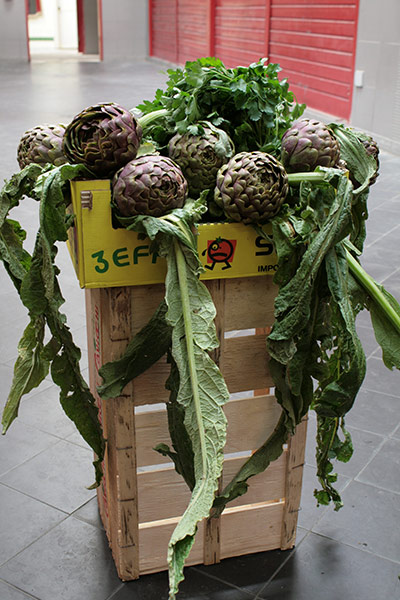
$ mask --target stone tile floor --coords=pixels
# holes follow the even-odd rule
[[[226,560],[216,566],[188,568],[179,598],[200,600],[304,600],[368,600],[400,598],[400,375],[383,367],[367,313],[361,313],[358,322],[359,331],[368,359],[367,377],[347,422],[355,443],[355,453],[350,463],[336,465],[345,507],[337,513],[331,508],[316,508],[312,492],[316,485],[314,451],[315,419],[310,419],[297,545],[293,551],[274,551]],[[91,454],[59,407],[57,390],[49,379],[23,399],[18,419],[0,442],[0,532],[0,600],[161,600],[167,598],[167,578],[165,573],[145,576],[135,582],[123,583],[118,579],[97,512],[95,493],[85,488],[92,481]],[[17,170],[15,155],[20,136],[26,129],[41,123],[67,122],[84,107],[99,101],[113,100],[129,108],[152,95],[165,81],[165,66],[148,60],[136,63],[105,64],[68,57],[62,61],[37,56],[31,65],[0,64],[1,87],[0,141],[2,150],[0,177],[2,181]],[[396,297],[400,299],[400,190],[399,185],[400,157],[381,152],[381,176],[371,190],[369,207],[368,238],[362,261],[363,266]],[[0,356],[0,407],[4,406],[11,380],[18,342],[27,318],[5,271],[0,268],[0,311],[1,315]],[[83,292],[79,288],[65,247],[60,247],[58,262],[61,268],[61,284],[66,299],[65,312],[75,339],[83,350],[82,369],[87,374],[87,353],[85,349],[85,318]],[[33,202],[26,200],[16,216],[28,232],[28,245],[33,244],[37,221],[37,209]]]

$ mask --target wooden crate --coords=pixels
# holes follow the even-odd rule
[[[165,403],[169,397],[164,385],[170,369],[164,358],[127,386],[122,396],[102,402],[95,391],[101,380],[97,371],[103,363],[119,357],[130,339],[148,320],[164,295],[164,286],[156,285],[93,289],[86,289],[90,386],[99,403],[100,417],[108,443],[104,466],[105,477],[98,491],[99,509],[121,580],[135,579],[142,575],[167,569],[167,548],[170,535],[188,503],[190,493],[185,483],[166,459],[152,449],[157,443],[169,441]],[[250,452],[258,448],[272,431],[282,411],[270,391],[272,385],[265,348],[266,333],[273,320],[273,301],[276,291],[270,276],[232,279],[220,279],[206,282],[217,309],[216,325],[221,344],[212,356],[219,365],[230,391],[234,396],[225,407],[228,423],[226,454],[221,485],[227,482],[245,460]],[[224,558],[273,549],[288,549],[294,545],[301,489],[306,430],[305,420],[289,441],[282,456],[263,473],[251,479],[248,493],[229,504],[220,517],[207,520],[200,526],[187,564],[212,564]]]

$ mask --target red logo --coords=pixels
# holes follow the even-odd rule
[[[207,265],[204,267],[212,271],[216,264],[223,264],[222,270],[231,268],[237,243],[237,240],[230,240],[219,237],[215,239],[207,241],[207,249],[203,251],[202,255],[207,254]]]

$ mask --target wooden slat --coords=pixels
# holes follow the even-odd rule
[[[277,503],[264,503],[248,505],[241,507],[228,508],[221,514],[221,558],[237,556],[273,549],[279,547],[280,533],[280,525],[283,508],[283,502]],[[140,557],[140,571],[142,575],[167,569],[166,551],[170,537],[179,519],[166,519],[155,522],[141,524],[139,528],[139,535],[141,552]],[[204,526],[199,526],[194,545],[185,564],[188,566],[203,563]]]
[[[131,297],[132,325],[131,323],[132,334],[136,334],[142,327],[146,325],[153,314],[165,296],[165,288],[163,284],[156,284],[152,285],[131,286]]]
[[[280,501],[284,498],[285,490],[286,450],[280,458],[273,462],[264,472],[252,477],[248,481],[249,487],[247,493],[229,503],[227,507],[233,507],[262,502]],[[223,472],[223,481],[224,487],[228,484],[246,460],[242,457],[236,457],[225,460]]]
[[[167,361],[165,356],[132,381],[132,396],[135,405],[155,404],[156,403],[167,402],[169,398],[169,392],[165,388],[165,384],[170,372],[170,366]]]
[[[282,517],[283,507],[283,502],[268,504],[248,505],[226,509],[222,515],[221,530],[221,558],[244,555],[276,548],[279,547],[280,539],[280,525]]]
[[[184,513],[189,502],[191,493],[183,478],[177,474],[173,467],[138,472],[139,522],[143,523],[180,516]],[[229,507],[260,502],[281,500],[284,496],[285,490],[285,480],[286,454],[283,454],[279,459],[273,462],[265,472],[253,477],[249,481],[249,488],[246,494],[229,503]],[[224,460],[223,477],[224,486],[231,480],[245,461],[244,457],[231,457]]]
[[[191,495],[190,491],[183,478],[177,473],[173,467],[165,469],[159,469],[138,473],[139,507],[139,522],[143,523],[181,516],[187,507]]]
[[[248,450],[252,451],[260,447],[272,432],[278,420],[281,413],[281,409],[274,396],[262,396],[252,397],[229,401],[224,408],[228,423],[227,428],[227,438],[225,449],[226,454],[237,452],[242,452]]]
[[[277,289],[270,276],[263,277],[254,277],[231,279],[226,280],[225,285],[225,331],[256,328],[257,327],[265,327],[272,324],[274,320],[273,309],[273,304]]]
[[[270,375],[268,365],[268,357],[266,349],[266,335],[255,335],[253,336],[233,337],[225,340],[225,352],[221,359],[220,367],[230,393],[233,393],[256,389],[268,388],[274,385],[273,381]]]
[[[282,550],[288,549],[293,547],[296,539],[296,532],[302,485],[303,469],[307,428],[307,419],[305,418],[297,427],[294,436],[291,437],[288,443],[288,460],[285,485],[285,506],[282,520],[281,545]]]
[[[223,408],[228,421],[227,430],[227,438],[225,448],[225,454],[257,449],[267,438],[272,433],[281,413],[281,409],[274,396],[260,396],[230,400]],[[135,420],[136,424],[137,458],[138,467],[160,464],[169,462],[168,458],[162,456],[152,449],[159,443],[170,443],[166,409],[159,409],[136,414]]]
[[[139,526],[140,560],[140,570],[141,574],[145,574],[152,573],[164,570],[168,568],[167,561],[167,549],[170,538],[179,520],[177,517],[173,519],[167,519],[152,523],[144,523]],[[203,562],[203,543],[204,535],[202,526],[199,526],[194,544],[191,550],[189,557],[185,563],[187,566]]]

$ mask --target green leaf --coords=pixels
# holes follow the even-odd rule
[[[395,368],[400,369],[400,333],[399,329],[395,327],[392,321],[388,319],[387,313],[376,303],[370,302],[369,305],[370,314],[376,340],[382,349],[382,355],[383,361],[387,368],[391,369]],[[376,283],[378,289],[398,316],[400,322],[400,303],[381,285]]]
[[[312,237],[296,272],[280,290],[275,302],[275,321],[272,331],[268,337],[268,349],[271,355],[280,362],[285,363],[289,361],[295,352],[296,348],[295,335],[299,335],[306,325],[310,317],[311,298],[317,273],[329,249],[348,234],[351,226],[351,185],[343,175],[339,182],[337,193],[325,221],[318,232]],[[278,237],[276,230],[283,225],[277,221],[273,221],[273,238]]]
[[[180,384],[177,400],[185,410],[184,424],[192,443],[194,458],[195,483],[190,503],[174,531],[169,542],[168,555],[170,582],[170,599],[175,598],[179,583],[183,578],[183,565],[193,543],[198,523],[209,515],[218,485],[218,479],[222,471],[223,456],[226,434],[226,419],[221,406],[229,400],[229,394],[222,376],[216,365],[207,353],[218,346],[214,323],[215,309],[207,289],[198,279],[186,261],[179,243],[175,241],[168,256],[168,269],[166,281],[166,298],[168,306],[167,319],[173,328],[172,343],[172,355],[179,371]]]
[[[134,378],[146,370],[164,355],[167,353],[171,343],[171,328],[167,323],[165,319],[167,308],[166,303],[163,301],[157,309],[149,321],[134,337],[129,343],[120,359],[104,364],[98,372],[103,379],[102,385],[98,387],[98,392],[101,397],[105,399],[118,397],[122,392],[125,386]]]
[[[46,355],[45,349],[43,344],[45,323],[43,317],[36,317],[28,324],[18,345],[18,357],[14,367],[14,374],[12,383],[8,398],[2,415],[3,433],[7,431],[13,421],[17,416],[20,403],[22,396],[26,394],[39,385],[45,378],[49,371],[49,366],[51,357],[51,353]]]
[[[166,383],[166,388],[170,390],[170,397],[167,404],[168,424],[169,431],[172,444],[176,452],[171,456],[174,461],[177,472],[183,476],[190,490],[193,490],[195,485],[194,462],[192,443],[184,424],[185,414],[184,408],[177,400],[179,391],[180,383],[179,371],[173,358],[169,352],[168,359],[171,364],[171,370],[170,375]]]

